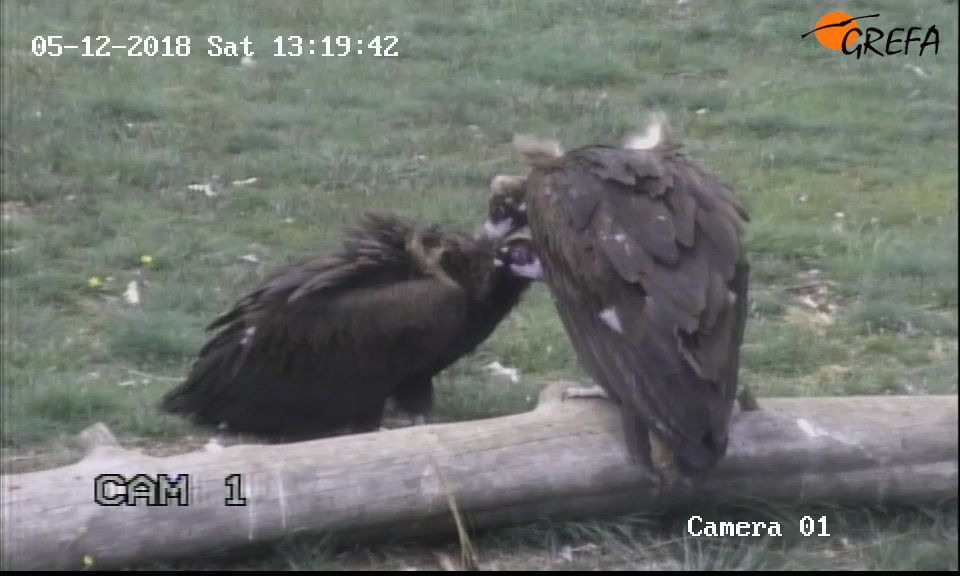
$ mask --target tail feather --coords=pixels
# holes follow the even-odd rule
[[[187,415],[197,422],[219,424],[220,411],[229,404],[230,397],[238,392],[236,378],[243,366],[248,347],[239,343],[243,335],[236,325],[227,328],[206,343],[185,380],[179,385],[171,390],[161,399],[160,409],[169,413]]]
[[[708,474],[714,470],[726,454],[727,444],[727,435],[717,439],[712,432],[697,441],[691,441],[675,448],[675,460],[678,468],[684,476],[696,482],[700,481]]]

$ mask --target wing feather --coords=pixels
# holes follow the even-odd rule
[[[644,194],[638,194],[616,187],[606,193],[605,213],[620,225],[628,238],[624,240],[634,242],[647,253],[660,262],[669,266],[676,266],[679,256],[680,248],[677,242],[672,214],[667,206],[662,202]],[[621,215],[631,214],[627,219]]]
[[[696,217],[698,206],[696,200],[692,195],[682,194],[671,194],[667,196],[667,202],[672,212],[673,221],[676,229],[677,240],[680,245],[685,248],[691,248],[694,244],[695,239]]]

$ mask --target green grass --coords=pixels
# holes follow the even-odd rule
[[[957,77],[957,4],[949,1],[870,3],[885,25],[938,25],[940,53],[855,60],[799,38],[826,9],[814,2],[605,1],[455,2],[108,2],[32,3],[11,0],[2,4],[2,204],[2,358],[3,448],[11,451],[45,450],[101,419],[127,442],[175,443],[196,430],[155,410],[155,401],[184,373],[203,338],[202,327],[266,273],[298,257],[332,245],[344,225],[373,207],[471,230],[483,220],[486,182],[496,173],[521,169],[508,144],[515,131],[560,137],[568,146],[618,138],[641,123],[650,107],[664,109],[688,150],[732,183],[753,216],[747,239],[753,264],[751,318],[744,350],[743,379],[762,395],[958,393],[957,377]],[[951,506],[895,512],[832,510],[845,541],[694,542],[682,539],[675,519],[539,525],[482,537],[481,560],[495,558],[500,567],[844,568],[957,568],[957,509]],[[437,406],[441,420],[472,419],[529,410],[544,379],[582,376],[545,290],[538,286],[487,343],[442,376]],[[109,34],[117,39],[144,32],[192,36],[193,54],[186,58],[33,56],[29,44],[35,35]],[[433,560],[414,549],[338,552],[312,539],[271,548],[266,557],[227,565],[287,568],[388,567]],[[397,57],[274,58],[273,37],[296,34],[398,35]],[[239,40],[249,34],[257,53],[252,67],[233,57],[206,57],[204,39],[209,33]],[[586,542],[600,547],[570,563],[528,562]],[[518,384],[488,374],[482,367],[494,359],[521,370]],[[132,279],[141,282],[142,306],[126,307],[121,294]],[[188,185],[216,182],[220,194],[208,197]],[[863,2],[829,7],[860,14]],[[800,300],[805,295],[821,305],[819,317]],[[103,280],[96,290],[86,286],[91,275]],[[904,65],[922,67],[923,78]]]

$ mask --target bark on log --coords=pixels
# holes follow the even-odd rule
[[[302,530],[334,533],[340,541],[456,535],[456,529],[444,485],[448,487],[472,531],[548,518],[573,519],[700,502],[771,501],[781,502],[890,503],[956,497],[958,486],[958,396],[862,397],[761,399],[761,411],[736,414],[728,457],[700,491],[679,488],[656,492],[628,463],[616,409],[603,400],[559,400],[563,382],[547,387],[533,412],[486,420],[414,427],[286,445],[243,445],[156,458],[121,448],[102,429],[86,436],[97,446],[80,462],[63,468],[2,476],[2,558],[5,569],[49,569],[106,568],[190,557],[272,540]],[[94,478],[106,474],[189,475],[189,504],[161,506],[100,506],[94,500]],[[240,474],[246,506],[227,506],[229,475]]]

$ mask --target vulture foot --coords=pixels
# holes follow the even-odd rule
[[[562,392],[562,400],[575,399],[609,399],[609,396],[603,388],[599,385],[589,386],[590,387],[575,386],[567,388]]]

